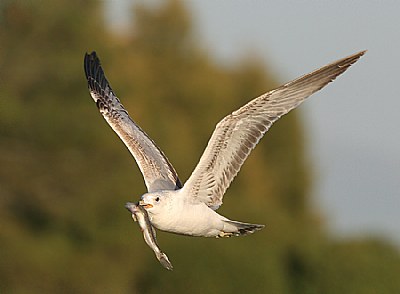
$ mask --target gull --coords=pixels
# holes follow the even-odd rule
[[[221,206],[224,194],[250,153],[275,121],[302,103],[305,99],[325,86],[345,71],[367,51],[361,51],[332,63],[285,84],[254,99],[222,119],[217,125],[199,162],[183,186],[177,173],[165,155],[155,143],[132,119],[115,94],[106,78],[99,60],[95,52],[85,54],[84,67],[90,94],[103,117],[124,143],[136,161],[143,176],[148,192],[142,195],[138,204],[147,211],[152,226],[163,231],[190,236],[223,237],[246,235],[262,229],[265,225],[253,224],[231,220],[217,213],[216,210]]]

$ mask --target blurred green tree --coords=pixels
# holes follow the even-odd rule
[[[184,181],[195,166],[217,122],[224,116],[277,84],[256,59],[245,59],[229,67],[218,65],[194,37],[190,16],[181,1],[171,0],[151,9],[142,4],[134,6],[135,20],[129,34],[115,35],[108,31],[103,20],[101,2],[95,1],[41,1],[1,1],[0,8],[0,217],[0,293],[240,293],[244,292],[259,293],[394,293],[400,286],[397,276],[400,272],[399,252],[382,242],[363,240],[339,242],[330,240],[319,217],[311,208],[308,192],[311,174],[305,160],[301,126],[296,111],[277,122],[249,158],[227,193],[221,213],[240,220],[268,224],[265,230],[250,237],[225,240],[193,238],[160,233],[159,242],[176,267],[172,274],[161,268],[143,241],[140,232],[123,207],[124,202],[137,200],[145,190],[142,178],[128,152],[102,119],[88,93],[82,67],[83,52],[94,50],[98,51],[111,84],[132,116],[164,150]]]

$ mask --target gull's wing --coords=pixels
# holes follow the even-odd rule
[[[84,64],[84,68],[90,93],[96,104],[100,112],[104,118],[125,144],[135,159],[143,175],[145,183],[149,192],[160,190],[175,190],[183,187],[176,172],[164,154],[139,126],[132,120],[123,106],[112,90],[105,76],[99,60],[95,52],[89,54],[85,53]]]
[[[251,151],[276,120],[296,107],[312,94],[319,90],[345,71],[366,52],[362,51],[321,68],[260,96],[256,98],[224,118],[218,123],[198,164],[192,174],[183,187],[182,194],[194,201],[205,202],[210,208],[217,209],[222,203],[223,195],[238,172]]]

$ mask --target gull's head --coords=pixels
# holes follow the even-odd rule
[[[152,214],[156,214],[163,210],[163,208],[167,205],[168,201],[168,199],[167,195],[164,195],[160,193],[154,192],[156,193],[147,193],[142,196],[140,202],[139,200],[139,205],[140,205],[145,208],[148,212]]]

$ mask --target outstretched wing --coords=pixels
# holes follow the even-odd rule
[[[312,94],[319,90],[345,71],[366,52],[362,51],[321,68],[260,96],[256,98],[224,118],[218,123],[198,164],[184,186],[181,195],[187,195],[191,200],[203,202],[213,209],[217,209],[222,203],[223,195],[238,172],[251,151],[276,120],[296,107]]]
[[[123,106],[112,90],[105,76],[98,57],[94,51],[90,54],[85,53],[84,64],[84,68],[90,93],[96,104],[100,112],[104,118],[125,144],[135,159],[143,175],[145,183],[149,192],[160,190],[175,190],[183,187],[176,172],[164,154],[139,126],[132,120]]]

